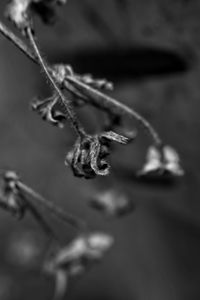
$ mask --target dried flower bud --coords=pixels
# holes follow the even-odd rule
[[[11,171],[7,171],[4,176],[0,192],[0,206],[11,213],[12,214],[18,217],[19,219],[23,217],[27,208],[26,203],[24,196],[20,190],[18,186],[18,183],[19,179],[16,173]]]
[[[75,176],[81,177],[85,177],[86,179],[93,178],[97,175],[104,176],[108,175],[110,167],[105,159],[109,154],[110,142],[117,142],[124,145],[130,142],[131,139],[113,132],[109,131],[110,132],[105,132],[101,134],[92,136],[87,136],[82,139],[79,138],[75,144],[74,148],[67,154],[66,159],[66,165],[70,165],[73,171]]]
[[[43,22],[48,23],[52,23],[53,20],[54,22],[55,16],[55,6],[58,4],[65,4],[67,0],[11,0],[8,5],[6,11],[6,16],[15,24],[17,28],[21,30],[23,34],[25,34],[28,27],[32,27],[31,25],[31,21],[32,13],[37,15],[41,18]]]
[[[55,106],[58,100],[58,96],[53,95],[53,96],[48,98],[44,100],[35,99],[32,103],[31,106],[33,110],[38,112],[38,113],[42,118],[44,120],[52,124],[53,125],[60,127],[58,128],[63,128],[66,120],[66,116],[61,112],[55,109]]]
[[[125,195],[114,190],[107,190],[109,191],[102,192],[96,195],[90,199],[90,206],[98,210],[103,211],[106,215],[111,216],[122,216],[132,212],[133,208],[133,205],[129,198]]]
[[[151,146],[148,150],[146,160],[146,162],[143,168],[138,174],[140,176],[153,176],[157,177],[165,175],[176,176],[180,176],[184,175],[184,172],[180,165],[180,159],[177,152],[171,147],[169,146],[165,146],[160,150],[153,146]]]

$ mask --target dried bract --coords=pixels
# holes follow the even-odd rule
[[[71,166],[75,176],[81,177],[85,177],[86,179],[93,178],[98,175],[105,176],[109,174],[110,165],[108,163],[105,159],[109,154],[110,142],[116,142],[125,145],[131,141],[131,139],[111,131],[105,132],[101,134],[92,136],[87,136],[84,138],[79,138],[75,144],[74,148],[67,154],[66,159],[66,164]]]

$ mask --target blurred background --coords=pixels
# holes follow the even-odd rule
[[[104,77],[114,82],[115,88],[111,95],[142,113],[156,128],[166,143],[174,147],[179,152],[186,174],[183,179],[170,183],[148,183],[136,181],[134,174],[144,163],[146,150],[150,142],[140,127],[138,139],[128,147],[118,147],[111,157],[112,172],[110,176],[89,181],[75,178],[70,170],[63,165],[65,156],[76,138],[68,125],[63,131],[53,127],[43,121],[30,110],[30,102],[36,95],[48,96],[51,92],[41,71],[5,38],[0,37],[0,167],[16,170],[27,184],[65,209],[87,220],[93,229],[112,233],[116,243],[100,264],[91,269],[82,279],[71,283],[66,299],[119,300],[190,300],[200,299],[200,201],[199,197],[200,187],[200,144],[199,140],[200,124],[199,112],[200,106],[200,6],[199,0],[117,0],[69,0],[67,5],[58,10],[58,20],[54,27],[46,27],[36,18],[36,30],[41,50],[51,63],[65,62],[71,64],[76,72],[85,73],[90,72],[97,77]],[[36,223],[28,216],[21,222],[16,221],[9,214],[0,210],[0,300],[52,299],[54,281],[44,277],[40,270],[41,258],[46,248],[47,240]],[[123,219],[109,220],[88,206],[88,200],[95,190],[111,189],[119,190],[132,200],[134,207],[134,212]],[[92,108],[86,108],[76,111],[89,132],[95,132],[102,117],[102,113],[97,112]],[[64,226],[50,217],[49,220],[64,245],[76,235],[73,229]],[[12,28],[3,17],[4,8],[7,1],[0,1],[0,17]]]

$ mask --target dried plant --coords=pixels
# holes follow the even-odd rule
[[[61,64],[51,65],[43,58],[38,47],[34,25],[34,16],[38,16],[44,23],[51,23],[55,18],[57,6],[66,4],[67,0],[11,0],[5,10],[6,17],[17,27],[19,31],[26,39],[27,43],[17,36],[6,26],[0,21],[0,32],[30,59],[41,67],[52,89],[52,96],[46,99],[37,98],[31,103],[32,109],[38,113],[44,120],[62,129],[68,121],[77,136],[73,149],[66,155],[65,164],[70,166],[75,176],[91,179],[97,176],[107,176],[111,170],[107,158],[112,152],[111,143],[114,142],[123,145],[131,143],[136,137],[135,130],[129,132],[122,126],[122,121],[127,118],[136,119],[148,133],[151,139],[152,146],[148,149],[146,163],[138,174],[140,178],[157,174],[156,178],[167,174],[171,176],[182,176],[184,172],[181,166],[178,154],[172,147],[164,145],[158,134],[152,126],[146,119],[133,109],[102,92],[102,90],[113,90],[113,84],[104,79],[96,79],[90,74],[82,75],[76,74],[70,65]],[[54,253],[44,263],[43,271],[54,276],[56,283],[55,299],[61,299],[66,290],[69,277],[84,273],[88,265],[101,259],[113,243],[113,238],[107,234],[91,232],[85,221],[64,211],[52,202],[47,200],[24,183],[14,171],[1,171],[0,206],[21,220],[28,211],[40,225],[45,232],[54,242]],[[90,205],[104,212],[108,215],[115,217],[131,212],[133,207],[125,195],[117,193],[115,189],[92,196],[90,201]],[[109,118],[108,130],[103,130],[92,135],[87,133],[75,113],[76,106],[85,104],[93,106],[105,112]],[[38,209],[41,204],[47,211],[66,224],[74,227],[77,231],[77,235],[74,240],[64,247],[62,247],[51,227]],[[90,19],[93,22],[95,10],[89,9]],[[114,132],[117,127],[124,135]],[[125,1],[118,1],[118,5],[125,5]],[[65,90],[70,96],[66,97]],[[103,21],[98,18],[98,23]]]

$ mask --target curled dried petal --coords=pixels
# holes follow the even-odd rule
[[[58,128],[63,128],[66,120],[66,116],[61,112],[55,109],[55,106],[58,100],[58,96],[54,96],[48,98],[44,100],[36,99],[32,102],[31,106],[33,110],[38,112],[39,115],[41,115],[42,119],[52,124],[53,125],[60,127]]]
[[[90,154],[91,164],[90,162],[91,167],[95,173],[96,174],[101,176],[105,176],[109,174],[109,171],[110,167],[108,163],[106,163],[106,161],[99,158],[101,157],[99,157],[101,150],[101,145],[99,140],[97,136],[91,143],[90,148]]]
[[[122,144],[126,144],[130,142],[130,138],[126,138],[126,137],[110,131],[111,132],[106,132],[99,135],[89,136],[83,137],[81,141],[79,138],[75,145],[73,150],[67,155],[66,160],[66,164],[71,166],[75,176],[79,176],[80,177],[84,176],[86,179],[93,178],[97,175],[104,176],[109,174],[110,167],[105,159],[109,154],[110,142],[114,141]]]
[[[114,142],[118,142],[118,143],[126,145],[127,144],[131,142],[132,140],[132,138],[126,137],[122,135],[116,133],[112,131],[107,131],[109,132],[105,132],[100,135],[100,138],[110,141]]]

